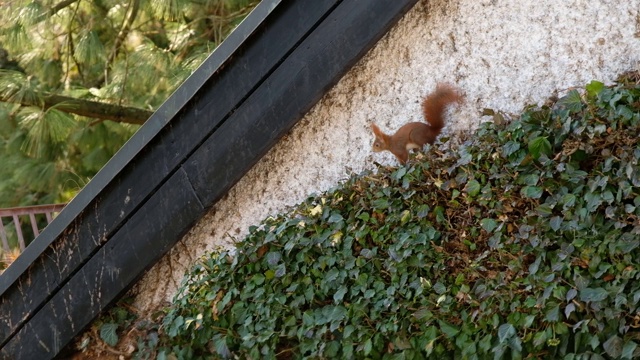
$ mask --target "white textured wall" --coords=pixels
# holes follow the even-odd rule
[[[373,167],[371,162],[394,163],[395,159],[389,154],[372,154],[370,150],[371,136],[367,123],[374,119],[383,129],[391,130],[410,120],[420,120],[419,100],[440,81],[448,81],[460,87],[467,96],[467,104],[454,112],[446,131],[473,128],[482,120],[478,113],[485,107],[511,112],[518,112],[524,105],[543,102],[551,93],[582,85],[593,79],[609,82],[622,72],[640,68],[640,0],[614,1],[562,0],[433,0],[419,2],[298,124],[295,128],[260,161],[136,286],[138,305],[143,308],[152,308],[173,297],[186,270],[204,253],[220,247],[232,247],[235,239],[243,239],[250,225],[257,225],[266,217],[304,200],[308,194],[323,192],[347,177],[349,167],[356,172]]]

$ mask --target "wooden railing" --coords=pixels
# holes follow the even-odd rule
[[[7,232],[7,227],[5,227],[5,217],[10,219],[7,224],[13,223],[15,229],[15,233],[20,251],[24,251],[27,244],[40,234],[40,229],[37,221],[44,222],[45,217],[47,224],[51,222],[54,216],[61,211],[66,204],[54,204],[50,205],[43,205],[20,207],[0,209],[0,240],[2,244],[2,249],[8,253],[11,249],[9,242],[10,235],[14,235]],[[22,227],[26,221],[20,221],[27,218],[30,223],[33,238],[26,239]]]

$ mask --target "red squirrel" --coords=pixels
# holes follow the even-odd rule
[[[426,144],[433,144],[444,126],[445,122],[444,115],[447,106],[454,103],[461,103],[463,98],[454,87],[448,84],[439,83],[436,87],[435,91],[424,98],[422,105],[423,115],[427,123],[421,122],[411,122],[404,125],[397,130],[395,134],[391,135],[386,134],[381,131],[378,126],[372,123],[371,126],[375,136],[375,140],[373,144],[373,151],[378,152],[387,150],[394,154],[401,164],[405,164],[408,159],[410,149],[421,149]]]

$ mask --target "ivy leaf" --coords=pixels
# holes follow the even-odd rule
[[[489,233],[493,232],[497,226],[499,224],[493,219],[489,218],[485,218],[480,221],[480,223],[483,229]]]
[[[629,341],[624,344],[624,345],[621,356],[622,359],[630,359],[634,358],[635,350],[636,352],[637,345],[634,341]]]
[[[364,294],[364,298],[367,299],[371,298],[375,295],[376,291],[372,289],[367,289]]]
[[[506,324],[502,324],[498,329],[498,338],[500,343],[504,343],[517,334],[515,327],[511,324],[507,323]]]
[[[264,275],[260,275],[262,276],[261,280],[263,283],[265,279],[268,280],[272,280],[276,275],[275,271],[272,269],[265,271]]]
[[[360,251],[360,255],[365,258],[367,259],[371,259],[374,255],[374,252],[370,249],[364,248]]]
[[[484,352],[488,352],[491,348],[492,335],[488,334],[482,338],[479,343],[479,348],[483,350]]]
[[[396,349],[401,350],[405,350],[413,348],[409,340],[405,337],[396,337],[395,341],[393,343]]]
[[[518,180],[518,183],[521,184],[525,185],[534,186],[538,184],[540,178],[539,174],[532,173],[534,174],[525,174],[521,176]]]
[[[555,216],[551,218],[549,223],[552,230],[557,231],[559,230],[561,226],[563,221],[562,217],[558,216]]]
[[[408,210],[404,210],[401,215],[401,224],[403,225],[410,221],[411,219],[411,212]]]
[[[284,263],[280,263],[276,268],[274,273],[275,277],[279,278],[284,276],[285,274],[286,276],[286,268]]]
[[[346,286],[342,285],[336,292],[335,294],[334,292],[333,298],[335,302],[340,302],[343,300],[344,296],[347,292],[348,291]]]
[[[588,96],[593,99],[597,98],[598,95],[605,87],[604,83],[594,80],[585,86],[585,88]]]
[[[547,217],[552,215],[553,214],[553,210],[549,204],[542,204],[536,208],[536,212],[542,217]]]
[[[548,322],[556,322],[560,320],[560,309],[558,304],[547,311],[545,318]]]
[[[277,265],[281,258],[281,254],[278,252],[269,252],[266,256],[267,263],[271,266],[273,266]]]
[[[441,320],[438,320],[439,325],[442,332],[449,338],[453,339],[460,331],[457,327],[446,322]]]
[[[327,272],[325,276],[324,281],[328,283],[335,281],[339,275],[339,270],[335,268],[333,268]]]
[[[257,285],[261,285],[263,284],[265,280],[265,276],[262,274],[258,274],[260,273],[256,274],[252,277],[252,281]]]
[[[364,355],[368,355],[371,353],[372,349],[372,342],[371,338],[367,338],[364,343],[363,346],[363,351]]]
[[[421,308],[419,309],[413,313],[413,316],[418,320],[429,318],[433,315],[429,308]]]
[[[437,206],[434,210],[435,216],[436,214],[436,219],[438,223],[442,223],[442,222],[446,221],[445,212],[445,211],[444,207],[440,206]]]
[[[329,223],[335,223],[343,220],[342,214],[335,212],[331,214],[331,215],[327,221]]]
[[[516,336],[513,336],[509,339],[508,343],[510,348],[514,351],[518,353],[522,352],[522,341],[520,337]]]
[[[389,206],[390,205],[388,199],[384,198],[380,198],[373,201],[372,204],[375,209],[384,210],[386,210]]]
[[[303,311],[302,317],[303,325],[310,326],[314,325],[315,323],[315,318],[312,310],[308,310],[304,312]]]
[[[363,220],[364,222],[368,222],[370,218],[370,214],[369,213],[365,211],[357,216],[356,218]]]
[[[542,155],[550,156],[552,153],[552,149],[551,145],[549,141],[546,137],[537,137],[530,141],[528,145],[528,149],[529,153],[534,159],[538,159]]]
[[[344,327],[343,332],[343,338],[349,338],[352,333],[354,332],[355,328],[353,325],[348,325]]]
[[[546,331],[540,331],[536,333],[533,338],[533,344],[535,347],[539,347],[542,345],[546,343],[547,337]]]
[[[620,358],[622,354],[623,344],[623,340],[615,334],[603,343],[603,348],[608,355],[612,358]]]
[[[590,193],[585,194],[585,200],[587,201],[586,206],[587,204],[587,210],[590,212],[594,212],[602,203],[602,198],[601,194],[593,192],[588,192]]]
[[[603,288],[585,288],[580,291],[580,300],[586,302],[594,302],[601,301],[605,300],[608,296],[608,292]]]
[[[433,289],[436,293],[437,294],[441,295],[445,293],[447,289],[446,290],[446,286],[442,283],[440,282],[436,282],[436,284],[434,284]]]
[[[430,208],[427,204],[420,204],[416,209],[417,213],[416,214],[419,219],[421,219],[427,216],[429,212]]]
[[[539,268],[542,258],[543,257],[539,256],[535,259],[535,261],[529,265],[529,273],[533,275],[535,275],[537,272]]]
[[[583,107],[582,99],[580,94],[577,90],[573,89],[566,95],[558,100],[557,104],[563,107],[572,112],[576,113],[581,111]]]
[[[465,165],[469,164],[472,160],[473,159],[472,154],[468,152],[468,148],[464,146],[462,146],[459,150],[458,152],[459,158],[456,164],[457,166]]]
[[[328,321],[338,321],[343,320],[346,315],[347,311],[343,306],[329,306],[325,308],[329,309],[327,312]]]
[[[391,178],[398,180],[402,179],[405,175],[407,171],[408,170],[404,167],[400,167],[400,168],[391,174]]]
[[[505,157],[505,158],[514,153],[518,150],[520,149],[520,143],[513,141],[508,141],[502,148],[503,157]]]
[[[171,337],[176,337],[181,328],[184,324],[184,317],[182,316],[178,316],[170,323],[169,328],[168,335]]]
[[[539,199],[542,196],[543,192],[543,188],[536,186],[524,186],[521,191],[521,195],[527,198],[535,199]]]
[[[226,336],[223,336],[219,334],[213,337],[213,342],[215,349],[216,353],[221,356],[219,357],[225,358],[229,358],[233,355],[232,354],[227,345]]]
[[[618,105],[616,108],[616,114],[624,119],[629,120],[633,118],[635,114],[634,110],[633,110],[627,106],[623,105]]]
[[[469,196],[474,197],[478,195],[481,190],[481,185],[477,180],[473,179],[468,182],[467,183],[464,190]]]
[[[104,323],[100,328],[100,338],[107,344],[112,347],[116,346],[118,342],[118,337],[116,332],[119,324],[111,323]]]
[[[577,198],[574,194],[565,194],[564,196],[563,194],[562,200],[561,200],[563,204],[563,209],[566,210],[575,206],[575,205]]]
[[[533,323],[536,317],[535,315],[528,315],[525,319],[525,321],[523,325],[524,328],[530,328]]]

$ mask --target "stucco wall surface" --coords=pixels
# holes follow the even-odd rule
[[[466,95],[466,103],[453,111],[445,131],[450,133],[475,127],[483,119],[479,114],[484,107],[515,113],[528,104],[540,104],[554,92],[562,93],[574,86],[581,86],[594,79],[610,83],[619,73],[640,68],[640,0],[620,1],[552,0],[433,0],[419,2],[295,127],[283,140],[279,143],[219,202],[194,227],[133,289],[140,309],[152,309],[173,297],[185,273],[200,256],[212,250],[233,247],[234,241],[244,238],[250,225],[257,225],[265,218],[300,202],[310,194],[322,192],[336,185],[351,173],[374,168],[373,161],[390,164],[397,162],[391,154],[374,154],[370,151],[372,139],[368,124],[375,120],[383,130],[393,131],[406,122],[421,120],[420,99],[435,88],[436,82],[445,81],[457,85]]]

